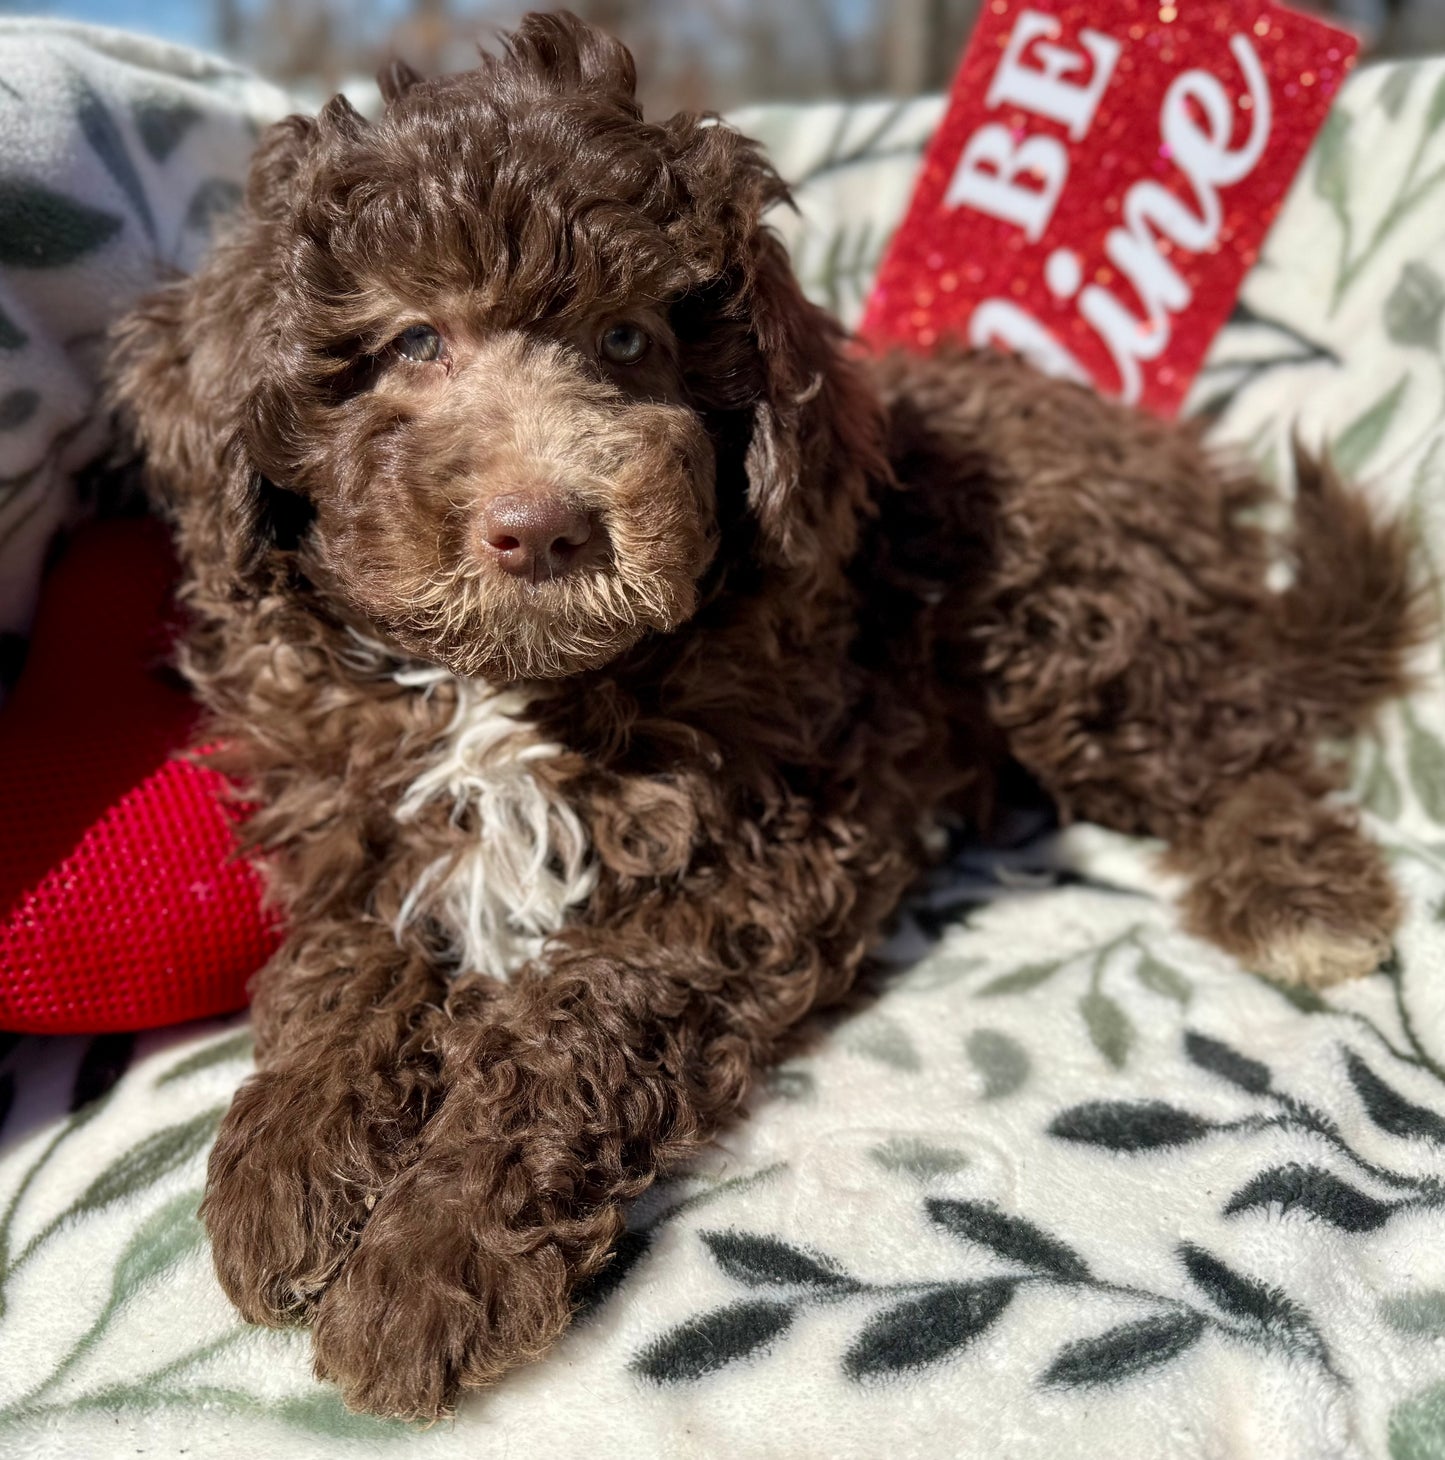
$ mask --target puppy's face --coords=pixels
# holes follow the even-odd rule
[[[650,125],[637,108],[626,49],[568,15],[534,16],[475,72],[423,82],[396,68],[384,76],[385,114],[368,124],[342,101],[272,127],[256,155],[243,216],[201,272],[142,306],[119,330],[116,393],[133,415],[155,478],[176,505],[195,566],[243,592],[291,591],[461,675],[510,681],[553,678],[605,665],[647,635],[674,631],[693,614],[717,558],[814,566],[846,554],[862,468],[821,470],[825,450],[861,463],[874,406],[839,355],[837,328],[805,301],[762,215],[786,191],[750,142],[724,127],[689,115]],[[816,501],[799,490],[809,476],[821,485]]]
[[[397,247],[397,267],[384,279],[352,280],[350,293],[368,306],[356,334],[327,348],[348,363],[329,388],[277,400],[293,430],[280,475],[315,513],[299,553],[307,574],[405,649],[463,675],[506,680],[550,678],[605,664],[648,633],[672,630],[690,616],[716,546],[715,452],[703,418],[691,402],[663,290],[641,291],[563,312],[523,308],[485,285],[433,290],[409,275],[407,250]],[[263,416],[256,431],[258,457],[268,456],[272,423]]]
[[[673,312],[697,281],[679,234],[685,202],[667,171],[666,140],[613,95],[509,95],[473,76],[411,86],[373,127],[336,107],[271,224],[272,245],[286,256],[274,314],[276,370],[252,400],[251,452],[270,483],[305,499],[315,517],[301,547],[306,573],[406,649],[464,675],[512,680],[548,678],[602,665],[651,632],[672,630],[690,615],[716,546],[716,456],[685,358],[699,342],[678,339]]]

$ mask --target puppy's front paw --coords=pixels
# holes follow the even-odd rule
[[[215,1270],[228,1297],[249,1322],[278,1325],[300,1321],[342,1263],[390,1171],[379,1157],[363,1103],[355,1090],[343,1089],[314,1070],[274,1070],[259,1073],[240,1087],[222,1123],[210,1161],[206,1197],[201,1209],[211,1240]]]
[[[316,1374],[337,1383],[349,1408],[389,1417],[428,1421],[451,1412],[460,1389],[490,1385],[510,1369],[540,1357],[564,1330],[571,1315],[569,1264],[548,1233],[479,1228],[476,1206],[441,1196],[407,1174],[399,1178],[381,1202],[338,1278],[327,1289],[316,1308],[313,1337]]]

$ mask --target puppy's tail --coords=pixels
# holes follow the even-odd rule
[[[1295,577],[1279,598],[1275,626],[1276,667],[1291,698],[1321,734],[1348,735],[1363,729],[1378,705],[1411,689],[1410,657],[1436,630],[1436,599],[1406,520],[1378,512],[1359,492],[1342,483],[1329,461],[1316,458],[1295,442],[1297,488],[1289,547]]]

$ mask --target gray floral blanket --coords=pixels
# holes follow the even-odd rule
[[[288,110],[282,94],[237,68],[186,50],[99,28],[0,17],[0,697],[19,667],[48,545],[56,533],[92,509],[107,479],[88,469],[106,446],[106,427],[95,399],[104,333],[120,307],[162,277],[195,265],[215,218],[235,204],[259,125]]]
[[[1439,644],[1422,658],[1423,687],[1357,755],[1357,791],[1393,859],[1410,911],[1393,956],[1373,977],[1322,996],[1277,987],[1180,932],[1150,846],[1084,827],[998,849],[963,848],[910,906],[872,1004],[820,1033],[707,1158],[639,1203],[627,1241],[558,1351],[425,1432],[350,1415],[308,1373],[305,1335],[243,1328],[216,1289],[196,1213],[209,1138],[250,1057],[245,1020],[130,1039],[13,1042],[0,1069],[0,1456],[700,1456],[1260,1457],[1445,1457],[1445,693]],[[1345,91],[1194,394],[1221,414],[1220,438],[1282,472],[1290,430],[1321,443],[1384,500],[1407,507],[1445,568],[1445,62],[1360,73]],[[742,118],[800,184],[800,217],[780,219],[810,289],[852,316],[903,201],[938,103],[754,111]],[[108,203],[121,217],[127,190],[102,160]],[[138,125],[121,110],[115,129],[135,158]]]

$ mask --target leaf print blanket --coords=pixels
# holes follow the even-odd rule
[[[11,1041],[0,1068],[0,1456],[460,1456],[1105,1457],[1109,1459],[1445,1457],[1445,644],[1422,657],[1422,687],[1357,754],[1357,790],[1392,857],[1410,912],[1391,959],[1371,978],[1322,996],[1279,988],[1180,932],[1150,846],[1082,827],[1051,837],[1025,821],[1004,847],[964,846],[916,896],[890,945],[875,1000],[787,1064],[709,1157],[639,1202],[623,1245],[558,1350],[428,1431],[353,1416],[309,1376],[306,1335],[243,1328],[216,1289],[196,1211],[211,1132],[250,1059],[245,1020],[130,1039]],[[1445,61],[1361,72],[1345,91],[1194,394],[1221,415],[1220,436],[1273,472],[1285,470],[1289,432],[1324,443],[1383,500],[1406,507],[1445,569]],[[939,104],[755,110],[742,119],[800,183],[800,216],[779,219],[810,290],[854,318]],[[69,195],[147,232],[128,187],[98,153],[94,185]],[[156,182],[134,115],[111,103],[115,129],[137,174]],[[162,240],[190,204],[147,192]],[[6,315],[30,334],[12,271],[3,284]]]

